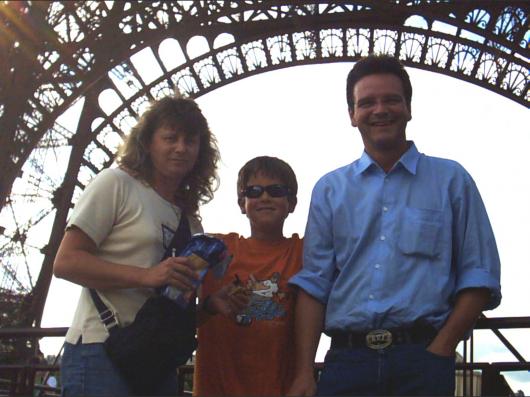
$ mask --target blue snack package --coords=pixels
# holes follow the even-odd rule
[[[229,263],[231,258],[223,241],[214,237],[203,234],[197,234],[192,237],[190,241],[178,256],[189,257],[193,268],[199,274],[199,279],[193,280],[193,284],[195,291],[199,286],[207,273],[211,268],[216,279],[223,276]],[[184,292],[173,286],[168,285],[162,288],[161,294],[174,301],[184,308],[189,304],[193,291]],[[175,251],[172,256],[177,256]]]

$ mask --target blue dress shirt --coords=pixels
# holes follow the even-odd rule
[[[410,147],[387,175],[365,151],[360,159],[321,178],[314,187],[304,241],[304,265],[302,270],[289,281],[326,305],[325,330],[359,331],[406,326],[418,320],[425,321],[439,329],[450,314],[457,293],[465,288],[484,287],[490,289],[491,297],[486,309],[493,309],[500,304],[500,262],[492,229],[483,203],[475,183],[463,167],[454,161],[427,156],[418,152],[412,141]]]

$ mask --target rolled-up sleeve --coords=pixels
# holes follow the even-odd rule
[[[304,245],[303,266],[302,270],[290,279],[289,283],[297,286],[322,303],[326,304],[333,284],[335,273],[335,254],[332,229],[333,216],[330,206],[329,196],[331,193],[331,188],[322,180],[317,183],[313,190],[307,223],[304,238]]]
[[[458,292],[468,288],[486,288],[490,290],[490,299],[484,310],[491,310],[498,306],[501,300],[500,271],[500,260],[494,235],[485,207],[478,190],[472,178],[466,171],[460,197],[455,206],[456,217],[457,221],[454,225],[453,242],[456,271],[456,287],[454,293],[455,297]]]

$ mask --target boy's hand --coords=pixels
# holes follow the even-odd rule
[[[245,309],[248,305],[250,301],[250,292],[244,288],[237,286],[234,282],[226,285],[211,295],[207,303],[207,307],[203,309],[212,314],[221,314],[234,319],[235,321],[235,316]]]

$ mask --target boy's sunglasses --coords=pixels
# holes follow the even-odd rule
[[[268,195],[274,198],[284,197],[289,195],[290,191],[289,187],[285,185],[277,184],[265,186],[257,185],[252,185],[248,186],[241,192],[243,196],[250,198],[260,198],[265,191],[269,194]]]

